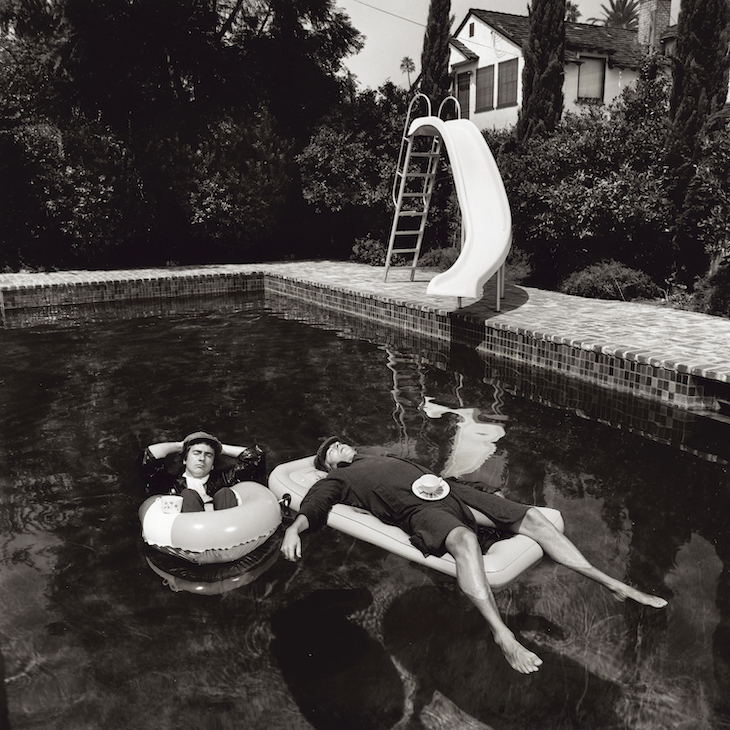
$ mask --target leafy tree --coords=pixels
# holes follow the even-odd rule
[[[450,8],[450,0],[430,0],[428,16],[421,59],[421,74],[420,91],[430,98],[437,109],[443,99],[449,95],[451,83],[449,71]]]
[[[268,105],[278,123],[291,134],[305,139],[311,126],[338,98],[340,86],[336,75],[341,69],[342,58],[362,47],[359,35],[350,25],[347,16],[334,9],[332,0],[217,0],[139,0],[131,4],[123,0],[65,0],[64,16],[65,35],[59,49],[59,62],[69,81],[69,90],[83,109],[102,114],[107,122],[119,129],[145,125],[158,115],[176,117],[204,116],[216,110],[238,108],[251,110]]]
[[[517,139],[523,140],[534,135],[543,135],[554,130],[561,117],[563,106],[564,57],[565,43],[565,17],[566,9],[564,0],[534,0],[529,12],[530,18],[530,31],[523,49],[525,61],[523,76],[523,99],[516,128]]]
[[[604,15],[602,22],[607,27],[622,28],[632,30],[638,29],[639,3],[635,0],[609,0],[609,6],[601,5]],[[601,22],[601,19],[591,18],[587,22],[594,23]]]
[[[320,118],[340,99],[345,83],[339,76],[344,56],[360,48],[361,38],[331,0],[75,0],[0,0],[0,26],[15,31],[0,38],[0,59],[3,63],[0,97],[0,161],[9,179],[28,180],[0,202],[0,221],[5,221],[7,264],[60,265],[72,261],[96,265],[153,263],[241,257],[242,252],[267,241],[292,240],[285,227],[296,225],[299,242],[306,228],[294,157]],[[44,153],[44,140],[52,140],[54,155]]]
[[[0,32],[23,38],[32,38],[51,35],[58,22],[58,2],[51,0],[0,0]]]
[[[667,163],[673,175],[670,187],[670,196],[678,212],[675,240],[679,255],[678,263],[684,270],[684,279],[688,284],[693,277],[706,271],[709,263],[696,227],[699,216],[696,207],[703,204],[701,195],[693,194],[705,184],[697,179],[702,147],[715,117],[726,101],[728,90],[728,70],[730,66],[730,9],[726,0],[685,0],[682,5],[678,25],[677,51],[674,66],[674,85],[670,103],[671,133],[667,154]]]
[[[514,246],[530,258],[532,274],[526,283],[553,290],[570,273],[605,259],[614,259],[648,274],[661,283],[671,270],[671,207],[666,199],[663,142],[666,136],[666,113],[669,88],[664,76],[653,59],[644,66],[637,88],[629,89],[607,109],[590,108],[579,114],[567,114],[551,136],[527,138],[520,146],[511,145],[509,131],[487,134],[501,172],[512,208]]]
[[[353,91],[346,102],[340,105],[318,129],[307,146],[297,157],[305,200],[316,213],[321,239],[328,245],[327,256],[348,257],[355,240],[368,238],[380,244],[386,241],[392,218],[391,190],[404,118],[408,103],[408,91],[388,82],[377,90]]]

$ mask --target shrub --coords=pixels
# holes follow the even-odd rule
[[[592,298],[629,301],[636,299],[643,299],[656,297],[659,293],[659,289],[645,273],[628,267],[616,261],[604,261],[585,268],[572,274],[561,284],[560,289],[563,293]]]
[[[715,272],[707,276],[695,285],[694,308],[698,311],[708,314],[730,318],[730,259],[725,259],[717,268]]]
[[[357,238],[352,250],[351,261],[367,264],[373,266],[384,266],[387,250],[387,246],[383,241],[374,239],[369,237]]]
[[[419,260],[419,267],[435,269],[440,272],[446,271],[454,264],[459,255],[460,251],[457,247],[434,248],[425,253]]]
[[[505,281],[512,284],[520,284],[531,276],[532,272],[532,267],[530,257],[522,250],[513,246],[508,255],[505,268]]]

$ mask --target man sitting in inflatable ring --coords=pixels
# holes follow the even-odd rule
[[[238,502],[235,494],[229,487],[243,481],[260,481],[265,471],[265,459],[263,451],[256,445],[252,448],[222,444],[218,438],[202,430],[187,435],[181,442],[162,442],[148,446],[143,455],[142,466],[149,494],[176,494],[183,497],[181,512],[205,511],[206,504],[211,504],[215,510],[225,509],[237,506]],[[165,458],[174,453],[181,453],[184,472],[177,476],[166,470]],[[221,455],[235,459],[233,466],[226,468],[215,468],[216,461]]]

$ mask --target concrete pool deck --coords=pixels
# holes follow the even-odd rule
[[[482,300],[427,296],[426,287],[434,273],[419,269],[411,283],[408,270],[392,268],[385,283],[383,268],[347,262],[305,261],[295,262],[144,269],[0,274],[0,307],[5,328],[63,321],[71,306],[127,303],[165,298],[215,295],[241,291],[269,292],[436,339],[466,343],[479,350],[599,384],[687,409],[724,411],[730,401],[730,320],[667,308],[657,305],[588,299],[507,284],[500,312],[495,311],[495,282],[487,283]]]

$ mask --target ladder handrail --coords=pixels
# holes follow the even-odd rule
[[[427,107],[427,116],[431,116],[431,102],[428,96],[420,92],[418,92],[409,103],[405,121],[404,130],[401,141],[391,194],[393,204],[397,206],[397,196],[396,189],[403,159],[404,148],[408,141],[407,134],[410,125],[412,112],[414,105],[422,99],[425,100]]]
[[[456,108],[457,115],[457,119],[461,119],[461,107],[460,103],[457,98],[451,95],[443,99],[443,100],[439,106],[437,117],[441,119],[443,110],[445,105],[449,102],[453,102]]]

